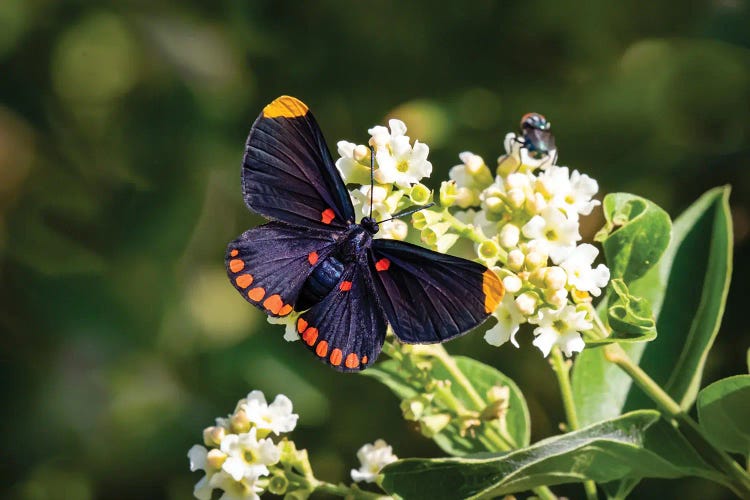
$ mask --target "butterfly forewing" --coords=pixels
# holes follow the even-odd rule
[[[322,361],[339,371],[360,371],[373,363],[380,353],[386,332],[386,322],[382,311],[378,305],[369,283],[369,271],[365,262],[352,262],[346,266],[339,281],[325,298],[307,311],[301,314],[297,321],[297,329],[305,345]]]
[[[242,183],[245,202],[250,209],[272,219],[300,226],[342,229],[354,220],[354,213],[348,192],[335,166],[319,127],[306,105],[293,97],[281,96],[266,106],[254,124],[247,140],[242,172]]]
[[[400,241],[380,239],[374,240],[371,252],[371,266],[374,284],[388,321],[399,339],[407,343],[432,343],[446,341],[470,330],[488,318],[502,299],[504,288],[495,273],[482,265],[464,259],[442,254]]]
[[[294,227],[277,222],[272,222],[247,231],[228,245],[225,260],[227,272],[231,282],[244,298],[270,315],[277,316],[286,316],[292,311],[304,282],[318,262],[326,258],[334,248],[333,232]]]

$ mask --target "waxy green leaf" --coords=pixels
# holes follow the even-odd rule
[[[699,421],[707,436],[716,446],[727,451],[740,453],[747,457],[750,453],[750,375],[739,375],[720,380],[701,390],[698,396],[697,405]]]

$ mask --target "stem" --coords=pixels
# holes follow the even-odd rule
[[[372,500],[390,498],[388,495],[371,492],[359,489],[358,487],[349,487],[343,484],[338,484],[338,485],[322,481],[318,481],[314,486],[316,492],[322,492],[354,500]]]
[[[750,475],[726,453],[709,442],[696,422],[652,379],[636,364],[632,361],[624,350],[617,344],[611,344],[604,347],[605,358],[626,372],[645,394],[653,400],[667,416],[677,421],[680,429],[686,437],[707,462],[726,475],[730,482],[727,486],[741,498],[750,498]]]
[[[558,380],[559,387],[569,429],[573,431],[580,427],[575,407],[573,393],[569,374],[570,374],[571,363],[565,360],[559,347],[555,346],[552,351],[552,356],[551,363],[555,374]],[[598,500],[596,484],[593,480],[588,480],[583,482],[585,492],[587,500]]]

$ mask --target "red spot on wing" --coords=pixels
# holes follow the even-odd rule
[[[278,315],[281,316],[285,316],[289,314],[293,309],[292,305],[290,304],[285,304],[279,311]]]
[[[317,253],[318,252],[312,251],[308,256],[308,260],[311,265],[315,265],[317,262],[319,257]]]
[[[232,249],[230,253],[230,256],[235,257],[239,254],[239,251],[236,249]]]
[[[366,355],[362,357],[362,364],[367,364],[368,360],[368,359],[367,355]]]
[[[265,289],[261,287],[257,287],[252,289],[248,292],[248,296],[251,300],[255,301],[259,301],[264,297],[265,293]]]
[[[342,281],[340,285],[340,290],[343,291],[347,291],[351,290],[352,284],[352,282],[350,281]]]
[[[274,314],[278,314],[283,306],[283,302],[279,294],[275,294],[270,296],[263,302],[263,306],[267,309]]]
[[[236,278],[236,282],[237,286],[243,289],[247,288],[248,287],[252,284],[253,280],[253,276],[250,274],[242,274]]]
[[[330,208],[326,208],[321,214],[321,221],[325,224],[330,224],[333,220],[335,218],[335,214],[333,210]]]
[[[354,353],[350,353],[346,358],[344,363],[347,368],[353,369],[358,367],[359,365],[359,360],[358,355]]]
[[[297,329],[299,333],[303,332],[307,329],[308,325],[308,324],[304,319],[300,317],[297,322]]]
[[[320,357],[324,357],[327,355],[328,349],[328,342],[324,340],[320,342],[316,348],[316,354]]]
[[[376,262],[375,267],[377,271],[385,271],[389,269],[390,265],[390,261],[386,258],[382,258]]]
[[[318,332],[317,328],[311,327],[305,330],[302,336],[304,342],[310,346],[314,345],[315,341],[316,341],[318,336]]]
[[[332,350],[331,354],[329,359],[332,365],[336,366],[340,365],[343,359],[343,355],[341,350],[337,348]]]
[[[236,273],[242,270],[245,266],[244,262],[240,259],[232,259],[229,263],[229,267],[232,272]]]

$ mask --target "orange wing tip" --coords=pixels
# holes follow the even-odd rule
[[[504,295],[504,286],[496,274],[491,269],[487,269],[483,274],[483,279],[482,290],[485,296],[484,304],[486,313],[491,313],[495,310],[502,300]]]
[[[263,118],[275,118],[280,117],[291,118],[300,117],[306,115],[309,108],[303,103],[294,97],[288,96],[281,96],[263,108]]]

